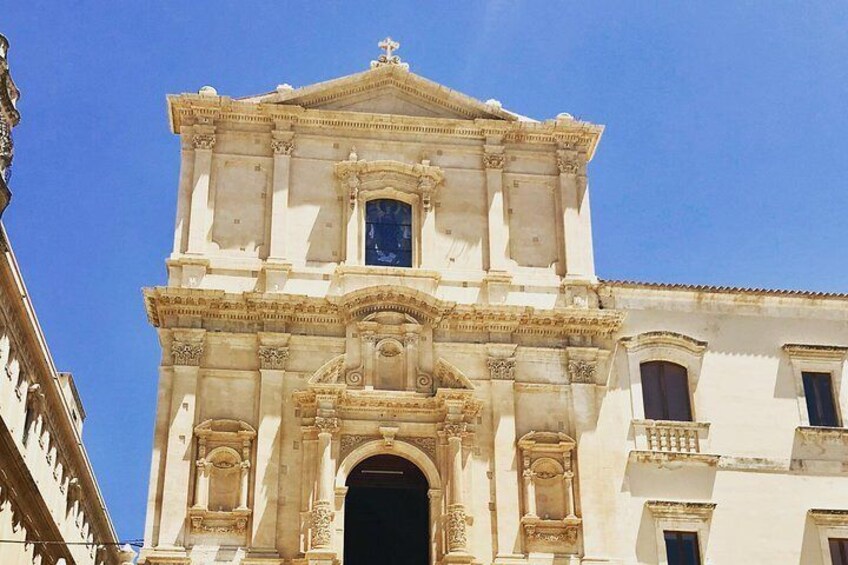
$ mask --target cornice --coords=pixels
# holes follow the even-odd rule
[[[265,322],[342,325],[348,321],[381,310],[400,311],[432,324],[438,329],[473,332],[482,331],[553,336],[578,335],[596,335],[609,336],[620,328],[625,314],[619,311],[569,308],[537,309],[531,307],[491,305],[458,305],[409,288],[385,285],[364,288],[339,297],[321,298],[273,293],[227,293],[217,290],[160,287],[148,288],[143,291],[149,322],[156,327],[173,327],[168,318],[198,318],[202,320],[223,320],[258,325]]]
[[[844,346],[830,345],[796,344],[785,344],[782,348],[789,356],[790,358],[805,361],[818,361],[842,363],[848,355],[848,347]]]
[[[592,159],[604,127],[586,122],[564,121],[528,122],[478,118],[472,119],[434,118],[328,110],[307,109],[300,106],[246,102],[224,97],[213,97],[190,94],[168,96],[169,115],[172,132],[179,133],[181,128],[202,121],[212,121],[224,130],[228,127],[261,126],[271,131],[277,121],[289,121],[294,128],[345,129],[374,133],[405,133],[420,136],[444,136],[484,141],[487,136],[501,136],[504,143],[546,144],[572,148],[586,154],[587,161]]]

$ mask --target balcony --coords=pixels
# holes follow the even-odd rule
[[[717,466],[719,455],[704,453],[708,440],[710,424],[703,422],[647,420],[634,420],[632,424],[636,450],[631,451],[629,458],[631,462],[657,464],[662,467],[675,468],[684,465],[696,465]]]

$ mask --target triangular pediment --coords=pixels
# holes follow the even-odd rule
[[[382,66],[367,71],[296,89],[279,88],[276,92],[244,99],[252,102],[298,106],[308,109],[396,115],[450,119],[484,119],[516,121],[522,117],[505,110],[496,104],[485,103],[424,78],[398,66]]]

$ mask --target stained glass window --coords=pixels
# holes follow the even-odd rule
[[[385,266],[412,267],[412,213],[410,205],[399,201],[388,199],[379,199],[366,202],[365,265],[380,265]]]

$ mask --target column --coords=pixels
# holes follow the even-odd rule
[[[488,235],[489,271],[505,271],[507,268],[509,225],[504,203],[503,178],[503,171],[505,159],[503,146],[497,145],[485,145],[483,162],[485,167],[488,210]]]
[[[515,358],[499,358],[491,357],[487,363],[490,373],[493,440],[493,457],[495,492],[497,511],[497,558],[518,556],[520,552],[519,486],[515,479],[515,473],[518,468],[516,437],[514,380]]]
[[[430,529],[430,542],[431,562],[439,562],[442,557],[442,548],[440,548],[439,540],[441,539],[440,525],[442,513],[442,491],[438,489],[428,489]]]
[[[572,471],[565,471],[563,476],[565,493],[565,501],[568,518],[576,518],[575,503],[573,485],[573,479],[574,475]],[[570,457],[570,452],[563,455],[566,458]]]
[[[249,474],[250,466],[250,460],[243,460],[240,465],[240,497],[238,509],[243,510],[248,509]]]
[[[193,126],[184,126],[180,128],[181,140],[181,159],[177,205],[173,247],[172,251],[175,255],[181,253],[187,246],[186,238],[188,234],[189,217],[194,163],[195,156],[193,142]]]
[[[449,557],[467,557],[467,516],[464,501],[462,453],[462,439],[466,431],[466,423],[458,421],[450,421],[444,425],[444,430],[448,443],[448,454],[449,482],[447,516],[447,534],[449,555],[445,557],[447,561],[454,561]]]
[[[274,154],[273,185],[273,190],[270,202],[270,230],[269,259],[283,260],[287,258],[287,241],[290,174],[291,155],[294,147],[293,132],[289,131],[274,131],[272,134],[273,138],[271,143]]]
[[[418,352],[418,343],[419,337],[417,333],[413,332],[409,332],[405,334],[404,342],[406,346],[406,378],[405,389],[408,391],[415,391],[417,386],[417,376],[419,359]]]
[[[331,416],[317,416],[314,421],[318,431],[318,448],[317,469],[318,487],[312,513],[311,550],[333,551],[332,528],[334,515],[333,504],[334,493],[333,484],[334,469],[332,459],[331,447],[333,435],[339,430],[338,418]]]
[[[359,254],[361,234],[360,225],[361,207],[358,195],[359,191],[360,181],[358,174],[351,170],[342,178],[343,186],[346,191],[348,210],[346,233],[345,265],[357,265],[363,263],[360,259]]]
[[[189,499],[192,464],[192,445],[195,420],[196,394],[201,358],[203,353],[203,330],[174,330],[172,334],[171,353],[173,358],[171,395],[169,419],[170,424],[167,437],[161,519],[159,534],[159,547],[184,548],[183,532]]]
[[[211,223],[211,205],[209,197],[212,157],[212,153],[216,140],[213,126],[196,126],[192,141],[194,149],[194,165],[193,169],[189,224],[188,253],[201,254],[205,252],[209,228]]]
[[[591,232],[587,194],[586,155],[569,150],[558,150],[557,155],[557,164],[559,171],[559,189],[557,201],[558,211],[558,223],[562,232],[561,236],[562,242],[559,255],[564,268],[563,274],[566,278],[584,281],[594,281],[595,277],[592,253]]]
[[[279,485],[280,462],[282,450],[282,427],[283,383],[289,351],[285,344],[289,339],[289,334],[270,334],[260,333],[260,343],[258,350],[260,372],[257,441],[255,464],[256,468],[256,481],[254,501],[252,553],[259,552],[276,554],[276,535],[278,523]]]
[[[195,502],[194,507],[200,509],[208,509],[209,479],[210,468],[211,466],[205,459],[201,459],[196,462],[197,469],[195,483]]]
[[[536,508],[536,500],[535,483],[534,481],[535,475],[530,466],[530,461],[529,457],[524,459],[524,469],[522,475],[524,484],[525,510],[525,516],[532,517],[537,517]]]

